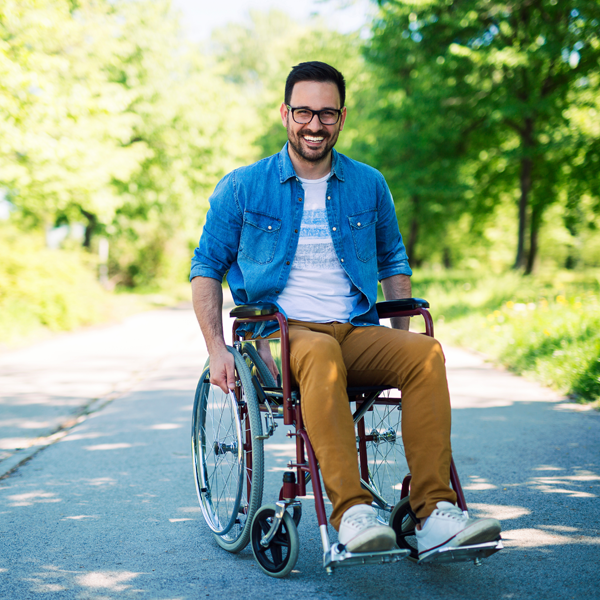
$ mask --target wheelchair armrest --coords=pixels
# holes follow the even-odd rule
[[[236,306],[235,308],[230,311],[230,317],[237,318],[245,318],[262,316],[276,314],[279,310],[275,304],[269,303],[265,303],[263,304],[252,304]]]
[[[391,313],[396,313],[399,311],[413,311],[422,308],[429,308],[429,304],[426,300],[418,298],[407,298],[403,299],[393,300],[375,303],[379,318],[384,318]]]

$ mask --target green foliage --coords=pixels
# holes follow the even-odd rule
[[[411,236],[435,222],[435,210],[439,215],[435,228],[445,231],[462,209],[483,216],[490,215],[497,203],[519,200],[519,221],[516,265],[532,271],[545,210],[565,193],[575,205],[583,193],[597,194],[597,180],[589,166],[598,164],[598,132],[591,133],[570,107],[577,107],[591,117],[597,107],[600,48],[600,8],[596,0],[584,0],[576,3],[551,0],[511,4],[486,0],[445,1],[389,0],[381,3],[381,12],[374,25],[367,56],[384,70],[389,81],[387,96],[396,111],[391,135],[402,143],[396,160],[387,168],[396,175],[398,194],[412,199]],[[437,181],[450,196],[450,211],[440,210],[444,200],[434,186]],[[414,165],[413,176],[404,177],[406,164]],[[529,245],[526,256],[525,237],[528,229]],[[586,162],[585,172],[577,168]]]
[[[415,273],[413,285],[415,295],[425,297],[430,301],[440,339],[484,352],[516,372],[533,376],[550,386],[581,400],[590,401],[600,399],[600,345],[598,334],[600,327],[600,280],[594,272],[578,274],[562,271],[532,278],[524,278],[514,273],[491,277],[478,273],[455,272],[447,274]]]
[[[0,342],[4,344],[26,335],[41,327],[54,331],[66,330],[100,321],[107,317],[108,307],[108,294],[98,285],[89,255],[81,251],[51,250],[44,247],[43,236],[27,234],[4,224],[0,229]]]
[[[370,71],[361,55],[361,41],[357,34],[342,34],[329,30],[325,21],[315,19],[308,25],[302,25],[277,9],[264,13],[252,12],[249,25],[231,25],[214,32],[212,39],[212,49],[225,79],[235,84],[254,113],[254,144],[261,158],[278,152],[288,139],[279,114],[279,108],[284,99],[284,88],[286,79],[292,67],[302,62],[317,60],[332,64],[344,74],[346,80],[348,117],[344,131],[335,147],[342,152],[349,152],[356,160],[366,160],[367,156],[362,145],[356,142],[368,128],[366,108],[371,105],[378,92]]]

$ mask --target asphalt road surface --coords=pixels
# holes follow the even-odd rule
[[[0,355],[0,477],[0,575],[0,599],[136,599],[185,600],[208,598],[249,599],[381,599],[385,598],[460,599],[600,598],[600,413],[575,406],[547,389],[487,365],[481,358],[458,350],[446,349],[453,404],[453,453],[472,514],[496,516],[502,521],[505,549],[477,567],[470,563],[447,565],[416,565],[405,561],[392,565],[355,567],[328,576],[322,567],[320,542],[312,500],[303,499],[299,561],[287,580],[266,577],[255,562],[250,548],[232,556],[217,546],[204,523],[195,492],[190,451],[190,423],[194,389],[207,353],[190,308],[146,312],[117,325],[61,336],[26,349]],[[264,502],[275,501],[282,469],[293,452],[282,425],[266,445],[267,488]]]

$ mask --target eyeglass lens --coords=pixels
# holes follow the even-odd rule
[[[292,108],[292,115],[296,123],[301,124],[306,124],[310,122],[315,114],[318,115],[320,122],[325,125],[331,125],[336,124],[339,118],[339,112],[334,110],[329,110],[313,111],[309,109],[299,108]]]

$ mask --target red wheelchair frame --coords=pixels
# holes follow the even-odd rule
[[[197,423],[201,410],[197,408],[203,387],[208,385],[208,366],[201,378],[196,396],[192,429],[192,442],[197,491],[205,518],[220,545],[231,552],[238,552],[250,541],[259,566],[268,574],[275,577],[284,577],[291,571],[297,559],[299,543],[296,527],[301,517],[301,503],[295,498],[307,495],[307,482],[312,482],[317,517],[323,548],[323,564],[328,573],[341,566],[395,562],[404,558],[418,560],[414,529],[417,519],[409,505],[410,473],[403,478],[399,496],[394,505],[388,504],[372,483],[367,450],[375,435],[380,436],[377,430],[366,431],[364,417],[376,407],[401,407],[401,397],[380,397],[390,386],[348,387],[349,401],[357,403],[353,417],[356,424],[361,483],[374,496],[374,506],[389,516],[389,524],[395,529],[399,548],[384,552],[350,553],[340,543],[330,544],[325,505],[317,461],[303,422],[299,393],[292,389],[289,355],[289,332],[287,320],[274,304],[236,306],[229,314],[235,319],[233,326],[233,353],[240,370],[249,372],[243,377],[246,388],[253,387],[253,408],[245,401],[241,383],[230,396],[238,424],[238,444],[218,436],[207,441],[203,439],[204,428]],[[272,387],[264,386],[247,368],[248,357],[257,366],[262,362],[263,373],[266,367],[254,349],[250,358],[243,332],[237,333],[240,324],[276,321],[280,329],[282,386]],[[274,504],[257,507],[262,497],[262,441],[270,437],[276,427],[275,418],[282,418],[285,425],[294,426],[286,435],[295,439],[295,460],[290,462],[284,475],[278,501]],[[227,525],[210,515],[211,491],[206,473],[206,456],[215,461],[236,454],[239,458],[239,467],[246,485],[246,506],[240,508],[241,478],[237,498]],[[433,336],[433,323],[426,300],[412,298],[377,303],[379,319],[421,316],[425,323],[425,335]],[[444,548],[418,562],[451,562],[473,560],[478,564],[480,560],[503,548],[499,539],[492,542],[457,548]],[[467,505],[453,459],[450,468],[450,483],[457,496],[457,506],[466,513]],[[245,533],[237,542],[229,544],[225,538],[234,520]],[[253,452],[260,452],[260,479],[255,480],[253,470]],[[264,436],[258,415],[266,413],[268,432]]]

